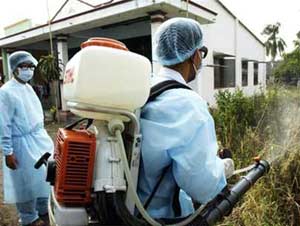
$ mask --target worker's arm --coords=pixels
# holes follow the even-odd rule
[[[1,127],[0,132],[0,142],[1,150],[2,148],[4,156],[10,155],[13,153],[12,142],[12,123],[14,112],[14,105],[11,100],[9,96],[5,91],[1,90],[0,91],[0,123]]]
[[[213,199],[226,185],[226,180],[224,164],[222,160],[216,155],[217,145],[214,138],[209,135],[211,128],[208,124],[203,124],[195,134],[191,135],[191,139],[187,142],[185,146],[169,151],[170,155],[173,160],[173,174],[178,185],[182,189],[195,200],[201,203],[205,203]]]
[[[177,131],[177,136],[181,139],[182,143],[173,148],[169,149],[168,153],[173,161],[173,175],[179,187],[195,200],[201,203],[205,203],[213,199],[227,185],[226,180],[224,162],[217,155],[218,146],[215,131],[214,121],[209,113],[205,102],[195,94],[189,99],[185,100],[181,100],[182,107],[185,106],[181,113],[176,115],[176,113],[173,114],[175,126],[174,130]],[[187,112],[184,115],[183,112]]]
[[[195,93],[189,90],[179,89],[166,91],[153,102],[149,104],[143,109],[142,116],[142,131],[144,138],[143,144],[145,149],[143,153],[147,163],[153,163],[147,165],[148,172],[152,170],[148,167],[158,167],[162,168],[172,164],[173,175],[179,187],[195,200],[199,202],[204,203],[214,198],[226,185],[226,181],[223,162],[217,155],[218,148],[213,120],[208,111],[206,103]]]
[[[1,90],[0,91],[0,113],[1,111],[0,118],[0,146],[3,151],[3,153],[5,156],[5,162],[7,167],[13,170],[17,169],[18,162],[13,152],[12,143],[12,123],[14,112],[14,105],[11,100],[9,96],[5,91]]]

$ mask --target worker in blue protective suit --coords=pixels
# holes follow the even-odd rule
[[[48,225],[48,216],[47,205],[50,186],[45,182],[46,170],[44,166],[39,169],[34,168],[35,162],[46,152],[52,153],[54,148],[53,143],[51,139],[44,128],[44,124],[43,111],[39,99],[28,82],[33,76],[34,70],[37,64],[36,60],[30,53],[23,51],[16,51],[9,58],[9,63],[13,78],[3,85],[0,89],[0,123],[1,127],[0,138],[0,146],[3,151],[5,164],[3,164],[4,190],[4,201],[7,203],[15,203],[23,225],[34,226],[41,226]]]
[[[221,160],[217,155],[218,148],[213,118],[209,113],[207,103],[194,91],[187,89],[180,88],[166,91],[157,97],[154,101],[147,104],[142,109],[140,122],[142,135],[142,152],[138,188],[138,194],[143,203],[148,199],[165,168],[171,165],[147,209],[148,213],[155,218],[164,218],[185,217],[194,211],[192,200],[204,204],[211,200],[226,187],[226,176],[232,175],[234,167],[232,159]],[[158,61],[163,66],[158,75],[153,76],[152,81],[153,86],[163,81],[174,80],[185,85],[195,79],[201,68],[203,58],[207,52],[207,48],[203,46],[203,36],[199,23],[191,19],[181,18],[174,18],[163,23],[155,34],[155,50]],[[172,205],[176,186],[180,188],[179,198],[181,214],[176,216]]]

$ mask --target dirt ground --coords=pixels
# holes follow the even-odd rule
[[[13,205],[3,204],[3,180],[2,165],[3,161],[0,161],[0,226],[17,226],[19,225],[18,221],[18,217],[15,206]],[[60,126],[59,124],[53,123],[48,123],[46,126],[46,128],[50,136],[53,138],[55,137],[57,130]],[[0,150],[0,159],[2,159],[2,153]]]
[[[2,175],[3,177],[2,170],[2,165],[3,161],[0,161],[0,226],[17,226],[18,224],[18,219],[16,210],[14,206],[15,205],[11,205],[3,204],[3,182]],[[2,152],[0,152],[1,160],[2,158]]]

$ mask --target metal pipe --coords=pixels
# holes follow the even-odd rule
[[[139,134],[140,128],[140,126],[137,118],[134,113],[131,112],[127,110],[121,109],[112,108],[106,107],[94,106],[86,104],[84,104],[76,102],[67,102],[67,106],[76,110],[80,110],[92,112],[97,113],[103,113],[117,115],[121,115],[127,117],[131,120],[134,125],[134,134]]]
[[[55,14],[55,15],[47,22],[51,24],[57,16],[69,1],[70,0],[66,0]],[[48,1],[47,3],[47,8],[48,6]],[[48,15],[49,13],[49,8],[48,10]],[[48,16],[49,18],[49,15]]]
[[[102,6],[110,4],[114,2],[114,0],[109,0],[103,3],[96,5],[91,4],[83,0],[76,0],[78,1],[93,8],[98,8]]]

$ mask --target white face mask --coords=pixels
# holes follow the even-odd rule
[[[32,72],[34,71],[28,68],[24,68],[24,69],[19,68],[18,70],[18,74],[17,77],[22,80],[22,81],[27,82],[32,79],[33,75],[34,72]]]
[[[192,62],[195,73],[195,77],[199,76],[201,72],[203,64],[202,63],[202,59],[203,61],[202,57],[199,56],[199,57],[201,60],[198,70],[197,67],[195,65],[193,61]]]
[[[201,63],[198,69],[196,67],[194,63],[192,61],[193,68],[195,72],[195,77],[199,76],[202,70],[203,65],[201,61]]]

